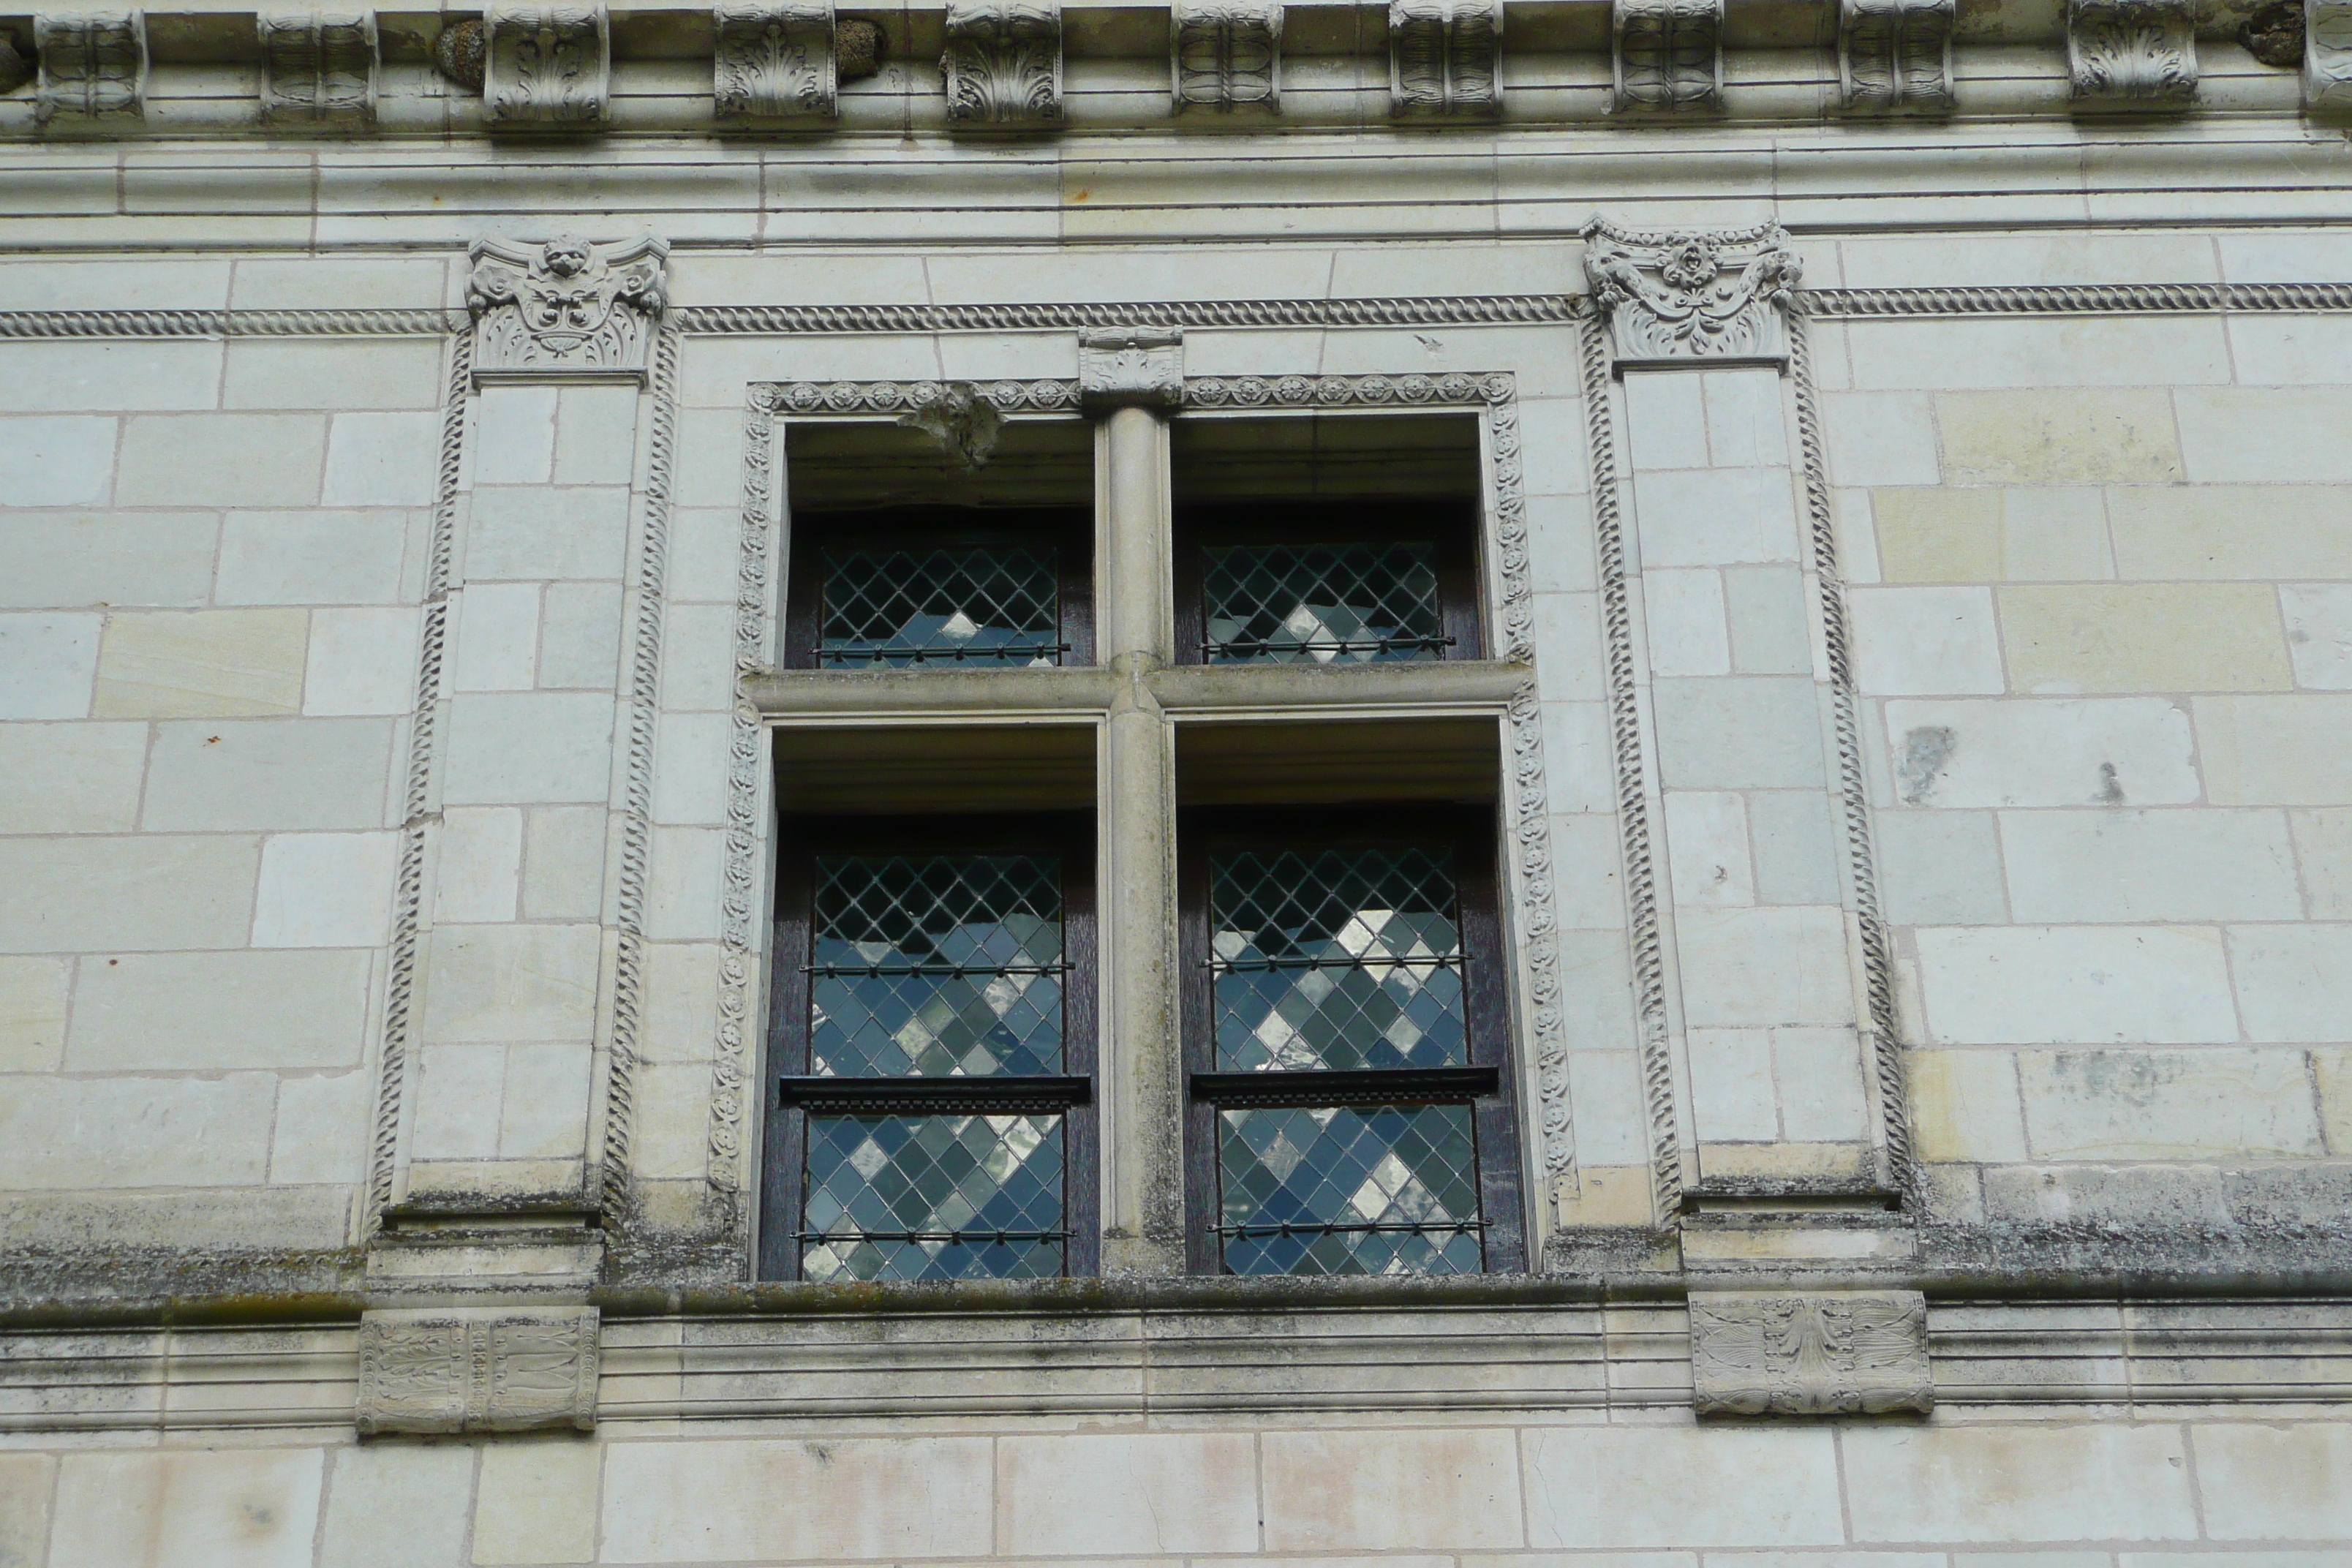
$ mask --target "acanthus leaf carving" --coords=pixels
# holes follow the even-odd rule
[[[1723,75],[1721,37],[1725,0],[1613,0],[1612,17],[1613,68],[1612,109],[1664,111],[1712,110],[1722,107]]]
[[[264,12],[256,16],[257,36],[265,60],[260,96],[263,119],[272,123],[364,124],[375,119],[379,44],[375,16],[370,11],[334,13],[313,11],[294,14]]]
[[[1083,331],[1079,338],[1079,382],[1081,399],[1088,408],[1130,405],[1173,409],[1183,403],[1183,333],[1179,328],[1139,326]]]
[[[149,62],[144,13],[135,11],[41,14],[34,18],[37,65],[35,116],[41,124],[118,121],[142,118]]]
[[[2196,96],[2199,70],[2194,37],[2195,10],[2191,0],[2067,0],[2066,19],[2071,96],[2078,106],[2146,110],[2186,107]]]
[[[1849,110],[1939,112],[1950,110],[1954,101],[1951,39],[1956,13],[1954,0],[1842,0],[1839,52],[1842,101]]]
[[[600,245],[572,237],[560,237],[539,246],[492,238],[474,242],[467,298],[476,326],[475,375],[601,373],[643,377],[647,370],[648,346],[663,310],[667,242],[656,237]]]
[[[1391,0],[1388,15],[1392,111],[1398,115],[1494,114],[1501,109],[1500,67],[1505,16],[1499,0]]]
[[[1786,362],[1787,332],[1779,310],[1790,303],[1801,275],[1801,264],[1779,226],[1769,224],[1744,230],[1650,233],[1621,230],[1596,217],[1583,227],[1585,269],[1595,300],[1608,316],[1617,368],[1650,363],[1729,360]]]
[[[945,46],[941,64],[950,121],[971,127],[1057,124],[1064,117],[1062,20],[1057,0],[950,0],[945,15]]]
[[[360,1338],[361,1373],[354,1423],[362,1435],[509,1432],[556,1426],[593,1429],[600,1352],[600,1312],[593,1307],[370,1310],[362,1314]]]
[[[1694,1292],[1689,1302],[1695,1409],[1699,1415],[1830,1415],[1931,1411],[1934,1402],[1924,1295],[1908,1289],[1822,1292]]]
[[[1278,0],[1177,0],[1171,11],[1171,93],[1176,112],[1194,105],[1229,111],[1238,108],[1259,108],[1278,113],[1281,43],[1284,12]]]
[[[838,68],[835,13],[832,0],[724,0],[714,8],[714,114],[720,121],[834,118],[837,110]]]
[[[2352,115],[2352,0],[2305,0],[2303,99],[2310,112],[2339,118]]]
[[[557,0],[554,4],[491,5],[485,13],[486,53],[483,94],[488,121],[494,126],[557,128],[600,126],[608,112],[611,51],[609,17],[605,7],[590,0]]]

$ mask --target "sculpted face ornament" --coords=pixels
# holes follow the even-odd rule
[[[500,240],[479,241],[473,247],[474,269],[468,284],[468,304],[478,324],[477,374],[550,370],[609,371],[643,374],[647,344],[664,305],[663,279],[666,242],[653,238],[601,247],[573,237],[562,237],[534,247]]]
[[[1780,360],[1785,358],[1785,333],[1778,310],[1791,304],[1802,266],[1776,226],[1709,234],[1659,235],[1621,231],[1597,220],[1586,226],[1585,270],[1595,300],[1610,316],[1618,365],[1695,360]]]

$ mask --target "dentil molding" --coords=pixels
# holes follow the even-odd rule
[[[561,0],[553,4],[490,5],[486,11],[487,47],[483,95],[488,122],[496,127],[554,129],[599,126],[607,119],[610,91],[611,43],[609,17],[604,5]]]
[[[510,377],[646,376],[650,344],[665,305],[666,240],[652,237],[607,245],[561,236],[538,246],[502,239],[481,239],[471,246],[467,301],[476,326],[472,372],[478,380]]]
[[[949,0],[944,20],[946,41],[941,62],[949,120],[972,128],[1056,125],[1064,117],[1062,20],[1058,0]]]
[[[1505,16],[1500,0],[1391,0],[1389,18],[1391,109],[1398,115],[1485,115],[1498,112],[1502,102],[1500,60]]]
[[[1785,363],[1789,349],[1780,308],[1789,303],[1801,278],[1801,265],[1778,225],[1740,230],[1664,234],[1621,230],[1597,217],[1583,227],[1585,271],[1594,298],[1609,321],[1616,370],[1701,362]]]
[[[38,58],[35,114],[41,125],[100,125],[142,119],[149,64],[144,13],[135,11],[38,15],[35,20],[35,41]]]
[[[1612,16],[1613,108],[1619,110],[1686,111],[1721,109],[1723,81],[1721,34],[1725,0],[1614,0]]]
[[[1171,64],[1173,109],[1180,113],[1191,106],[1223,110],[1255,108],[1278,113],[1283,8],[1278,0],[1174,0],[1171,9]]]
[[[1182,330],[1160,326],[1085,330],[1079,338],[1079,388],[1082,404],[1090,409],[1121,406],[1144,406],[1171,410],[1182,406],[1184,391]]]
[[[1842,103],[1850,110],[1888,112],[1943,112],[1954,104],[1952,39],[1956,12],[1955,0],[1843,0],[1840,14],[1839,58]]]
[[[714,116],[720,121],[834,118],[837,106],[838,68],[835,13],[832,0],[722,0],[714,9],[715,42],[713,69]]]
[[[361,1435],[509,1432],[562,1426],[589,1431],[595,1424],[600,1312],[593,1307],[556,1309],[371,1310],[362,1313],[360,1330],[360,1381],[354,1420]]]
[[[1689,1303],[1695,1409],[1701,1415],[1828,1415],[1931,1411],[1934,1402],[1924,1295],[1916,1290],[1861,1290],[1822,1293],[1695,1291]]]
[[[262,53],[261,113],[270,124],[363,125],[375,119],[379,44],[375,16],[372,11],[259,13],[256,18],[257,36]]]
[[[2185,108],[2196,97],[2199,71],[2194,36],[2194,0],[2067,0],[2066,23],[2071,98],[2078,108],[2147,110]]]

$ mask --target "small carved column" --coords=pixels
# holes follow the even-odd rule
[[[1174,733],[1145,679],[1172,659],[1169,415],[1181,405],[1183,393],[1181,334],[1173,329],[1135,328],[1085,332],[1079,346],[1081,397],[1097,422],[1097,572],[1099,661],[1126,679],[1098,742],[1103,1043],[1100,1076],[1111,1093],[1103,1113],[1104,1272],[1172,1275],[1184,1269],[1181,1160],[1181,1058],[1177,1010]]]

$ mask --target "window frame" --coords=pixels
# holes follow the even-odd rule
[[[1068,1230],[1062,1279],[1091,1278],[1099,1272],[1098,932],[1093,812],[1056,811],[969,815],[866,816],[780,814],[778,824],[770,961],[770,1005],[759,1079],[765,1111],[760,1175],[761,1212],[755,1254],[760,1282],[803,1281],[798,1235],[805,1195],[808,1106],[783,1102],[784,1081],[811,1074],[810,995],[815,858],[820,853],[879,854],[1049,852],[1061,858],[1064,975],[1063,1073],[1048,1076],[840,1078],[841,1096],[861,1111],[893,1107],[901,1114],[965,1114],[971,1105],[1003,1102],[1003,1112],[1057,1109],[1064,1118],[1064,1225]],[[1068,1079],[1082,1079],[1082,1090],[1055,1106],[1040,1106],[1041,1090]],[[974,1086],[943,1109],[941,1083]]]

